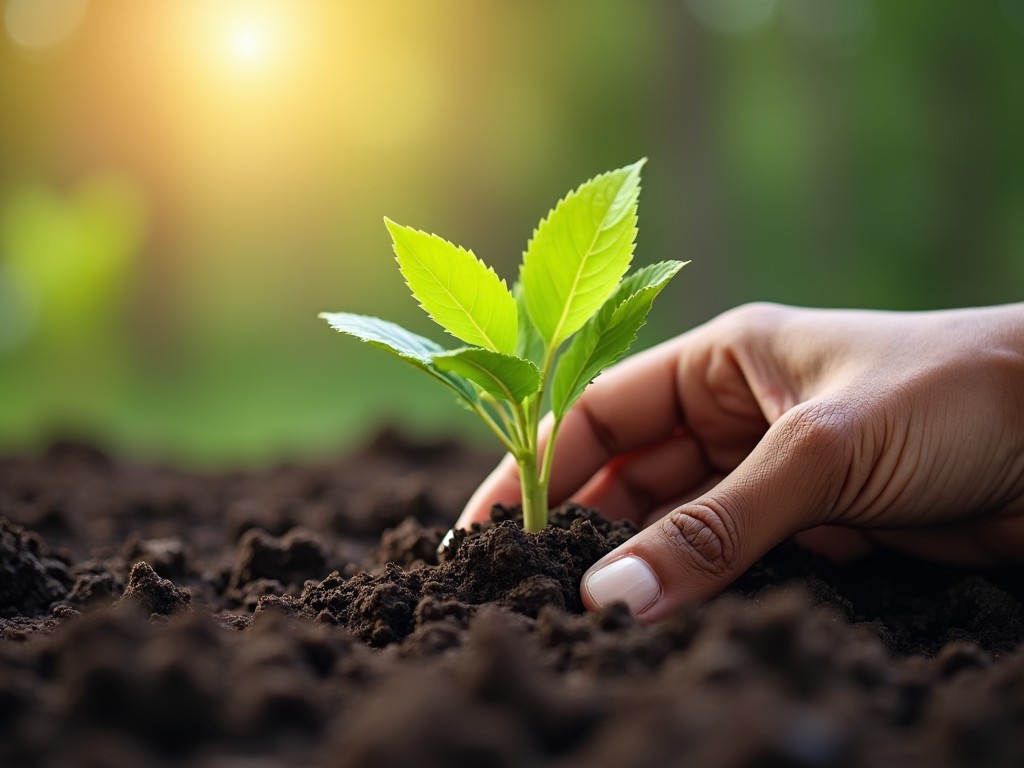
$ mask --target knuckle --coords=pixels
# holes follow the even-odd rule
[[[786,310],[783,306],[768,302],[750,302],[724,312],[720,317],[723,322],[737,328],[759,328],[773,324],[778,316]]]
[[[719,576],[731,573],[737,568],[739,544],[736,527],[731,516],[722,508],[716,509],[717,503],[707,502],[701,505],[692,505],[672,511],[663,520],[661,526],[662,534],[675,553],[688,565],[710,575]]]
[[[802,455],[816,456],[819,461],[844,457],[855,434],[859,418],[858,409],[855,403],[830,399],[820,399],[806,402],[790,410],[779,424],[781,436],[788,448]]]
[[[864,424],[867,417],[853,397],[841,400],[825,399],[806,402],[788,412],[784,420],[779,422],[780,430],[774,453],[777,470],[798,470],[793,476],[801,476],[808,485],[808,492],[820,512],[833,513],[857,483],[855,455],[864,442]]]
[[[764,302],[754,302],[741,305],[722,313],[707,324],[707,332],[715,344],[725,346],[731,349],[747,347],[754,349],[759,348],[784,323],[786,316],[794,310],[786,306]]]

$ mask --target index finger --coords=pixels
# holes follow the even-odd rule
[[[549,494],[549,505],[555,506],[567,500],[613,457],[666,439],[684,422],[676,383],[681,338],[677,338],[631,357],[602,373],[563,418],[555,444]],[[495,503],[512,504],[521,500],[518,469],[512,455],[507,455],[473,495],[456,523],[456,527],[464,528],[487,519]],[[539,446],[542,456],[550,437],[554,421],[549,413],[540,426]]]

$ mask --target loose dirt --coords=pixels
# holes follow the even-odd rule
[[[559,510],[548,530],[526,535],[516,523],[516,510],[498,508],[488,526],[458,536],[439,562],[435,549],[465,499],[496,459],[451,441],[416,443],[387,430],[361,450],[338,460],[246,472],[202,474],[115,460],[89,445],[61,442],[39,457],[0,459],[0,766],[315,766],[758,766],[1024,766],[1024,574],[1019,570],[958,570],[882,553],[840,569],[787,543],[770,553],[724,594],[701,608],[684,609],[653,627],[636,623],[621,606],[587,615],[579,602],[578,579],[589,565],[635,532],[574,506]]]

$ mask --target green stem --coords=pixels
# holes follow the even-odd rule
[[[508,409],[503,403],[500,403],[493,397],[485,392],[481,394],[481,400],[491,406],[491,408],[497,415],[505,431],[511,442],[521,447],[525,445],[522,433],[522,422],[517,418],[513,418]]]
[[[537,431],[535,422],[531,422],[528,406],[523,403],[515,403],[512,407],[512,417],[517,427],[517,431],[520,437],[520,444],[524,452],[531,452],[536,454],[536,433]]]
[[[514,455],[518,455],[517,448],[505,433],[501,426],[498,425],[484,407],[478,403],[473,405],[474,410],[483,420],[492,431],[499,439],[508,451]]]
[[[522,494],[523,527],[525,531],[536,532],[542,530],[548,523],[547,494],[546,485],[541,482],[538,475],[537,458],[535,452],[529,451],[520,456],[518,460]]]
[[[546,490],[549,484],[553,461],[554,447],[561,421],[561,418],[556,418],[553,424],[552,428],[544,453],[540,477],[540,483]]]
[[[517,405],[516,416],[524,426],[524,450],[517,458],[520,476],[524,530],[537,532],[547,526],[549,517],[548,498],[551,446],[553,442],[554,432],[542,460],[543,468],[538,466],[538,447],[537,434],[540,420],[542,403],[548,382],[548,374],[556,351],[555,347],[549,345],[545,351],[540,391],[527,403]]]

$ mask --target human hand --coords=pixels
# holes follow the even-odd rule
[[[719,592],[774,546],[795,533],[814,548],[840,558],[876,542],[921,556],[957,563],[991,564],[1024,559],[1024,305],[919,313],[800,309],[756,303],[735,309],[677,338],[624,361],[599,377],[564,418],[556,443],[549,500],[554,506],[568,499],[599,509],[609,518],[630,518],[645,530],[595,564],[584,576],[580,594],[590,610],[620,599],[645,620],[657,620],[681,603],[700,602]],[[520,500],[516,464],[507,457],[477,490],[458,521],[458,528],[486,519],[493,504]]]

